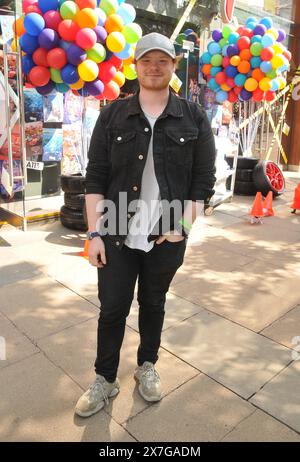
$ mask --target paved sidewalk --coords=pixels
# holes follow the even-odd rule
[[[94,379],[93,365],[96,349],[96,332],[98,313],[96,270],[78,255],[84,244],[84,235],[63,228],[58,221],[31,225],[27,233],[7,227],[0,228],[0,335],[6,339],[7,359],[0,361],[0,441],[96,441],[100,442],[169,441],[300,441],[300,362],[298,356],[300,341],[293,343],[293,338],[300,335],[300,214],[292,215],[289,207],[299,176],[289,173],[287,177],[287,193],[274,201],[275,217],[265,217],[263,225],[251,225],[247,214],[253,198],[236,196],[232,202],[219,206],[212,217],[203,217],[194,225],[184,264],[175,277],[167,297],[165,321],[159,360],[157,366],[165,391],[161,403],[147,404],[139,395],[133,378],[138,344],[137,303],[135,299],[128,318],[119,371],[121,392],[103,411],[87,420],[74,416],[74,406],[79,396]]]

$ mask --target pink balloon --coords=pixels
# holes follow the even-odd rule
[[[56,30],[54,31],[58,31],[58,27],[62,20],[62,19],[59,12],[54,10],[49,10],[51,11],[47,11],[44,15],[44,18],[46,25],[47,28],[50,28]]]

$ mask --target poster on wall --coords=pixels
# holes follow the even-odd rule
[[[7,160],[0,160],[0,191],[1,195],[8,197],[12,197],[14,193],[18,192],[23,190],[22,180],[15,180],[13,188],[11,188],[9,177],[9,164]],[[20,160],[13,160],[13,172],[14,176],[22,176],[21,164]]]
[[[42,160],[45,161],[57,161],[55,162],[61,161],[62,157],[63,141],[63,133],[62,129],[44,128],[43,133],[43,149]]]
[[[63,94],[59,93],[55,93],[44,96],[44,122],[47,123],[61,123],[63,122],[64,114],[64,105]]]
[[[67,92],[65,95],[64,104],[64,121],[63,119],[64,124],[68,124],[81,123],[82,119],[83,107],[83,98],[79,97],[75,95],[71,92]]]
[[[30,123],[34,122],[43,121],[43,97],[33,89],[24,89],[24,101],[25,119],[25,123]]]
[[[64,124],[63,127],[63,153],[61,170],[63,175],[69,175],[83,172],[84,170],[83,161],[81,153],[82,152],[81,129],[81,125],[77,124]]]
[[[42,155],[43,131],[43,126],[42,122],[33,122],[31,123],[26,123],[25,126],[26,153],[28,159],[36,161],[38,156]]]

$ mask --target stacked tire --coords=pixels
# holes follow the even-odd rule
[[[63,226],[69,229],[80,231],[87,231],[87,223],[85,205],[85,177],[79,174],[75,175],[61,175],[61,187],[64,192],[64,204],[61,208],[60,213],[60,220]]]
[[[236,179],[234,189],[234,193],[238,195],[255,195],[259,190],[264,197],[271,191],[273,192],[273,196],[275,197],[283,194],[285,187],[285,183],[283,174],[277,163],[270,161],[260,161],[259,159],[247,157],[238,157],[237,160]],[[225,157],[227,163],[229,164],[232,169],[233,165],[233,157]],[[229,190],[230,186],[231,177],[228,177],[226,185]]]

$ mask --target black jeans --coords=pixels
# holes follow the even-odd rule
[[[103,240],[105,244],[107,262],[105,267],[98,269],[98,294],[100,302],[100,314],[98,324],[98,335],[97,358],[95,362],[96,373],[103,375],[110,383],[116,379],[119,363],[120,351],[124,337],[126,318],[128,316],[134,295],[135,284],[138,276],[138,291],[140,344],[137,353],[137,364],[141,366],[145,360],[154,363],[158,360],[158,355],[164,318],[164,309],[166,297],[170,284],[178,268],[182,265],[186,247],[186,239],[173,243],[166,240],[162,244],[157,244],[148,252],[130,248],[125,245],[120,250],[111,243],[108,236],[104,236]]]

